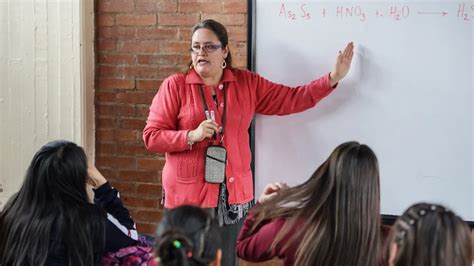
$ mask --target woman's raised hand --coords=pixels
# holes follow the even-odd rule
[[[204,120],[195,130],[189,131],[188,136],[188,141],[193,142],[198,142],[203,140],[207,138],[211,138],[214,134],[218,132],[218,126],[216,122],[212,120]]]
[[[259,199],[258,198],[258,203],[262,204],[272,199],[276,196],[283,190],[288,189],[289,187],[286,183],[282,182],[274,182],[276,183],[272,183],[265,186],[264,190],[261,195]]]
[[[350,68],[351,63],[353,56],[353,51],[354,47],[353,42],[349,42],[346,46],[344,50],[339,52],[334,69],[330,74],[331,86],[333,86],[346,76]]]

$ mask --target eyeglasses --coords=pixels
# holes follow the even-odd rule
[[[191,47],[189,51],[194,54],[198,54],[201,50],[205,52],[205,53],[209,53],[213,52],[218,49],[223,47],[223,45],[221,44],[205,44],[201,46],[201,45],[196,44]]]

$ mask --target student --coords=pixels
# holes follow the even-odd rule
[[[100,265],[104,253],[108,251],[114,251],[119,248],[135,244],[137,235],[134,222],[118,197],[118,192],[114,189],[110,185],[94,166],[88,167],[86,156],[82,148],[69,141],[53,141],[43,146],[34,156],[27,171],[24,181],[18,193],[12,196],[0,214],[0,265]],[[94,188],[96,205],[91,203],[92,199],[88,197],[86,185],[87,181]]]
[[[192,30],[189,53],[191,60],[188,71],[172,75],[163,81],[151,105],[146,127],[143,132],[144,144],[149,151],[166,154],[166,162],[162,173],[163,183],[164,207],[170,209],[185,204],[214,209],[215,213],[214,217],[219,222],[222,238],[227,240],[223,245],[224,254],[223,263],[227,266],[235,265],[235,241],[247,212],[253,205],[253,196],[252,173],[250,169],[251,156],[248,131],[253,118],[256,113],[268,115],[288,115],[306,110],[314,106],[335,89],[337,83],[345,77],[349,70],[353,55],[353,43],[348,43],[344,50],[337,56],[333,71],[303,86],[291,87],[271,82],[250,71],[233,68],[231,55],[226,28],[218,22],[210,19],[197,23]],[[226,150],[226,160],[205,160],[206,149],[212,144],[219,145]],[[225,169],[209,178],[205,178],[206,161],[225,164]],[[292,70],[288,69],[288,75],[292,75]]]
[[[471,266],[471,237],[469,228],[456,214],[440,205],[428,203],[418,203],[408,208],[397,220],[392,228],[389,238],[385,257],[388,259],[387,265],[392,266],[443,266],[447,265],[458,266]]]
[[[292,188],[288,188],[282,183],[269,184],[264,190],[256,205],[245,221],[237,241],[237,255],[246,261],[264,261],[276,257],[284,260],[285,265],[352,265],[366,266],[377,265],[379,261],[380,205],[379,170],[376,156],[368,146],[354,142],[347,142],[338,146],[324,163],[318,167],[311,177],[304,183]]]
[[[157,258],[158,265],[164,266],[211,265],[220,266],[222,254],[220,246],[220,239],[217,225],[209,213],[197,207],[189,206],[185,205],[166,212],[164,217],[159,226],[157,232],[157,243],[154,251]]]

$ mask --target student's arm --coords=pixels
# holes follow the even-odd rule
[[[237,239],[236,250],[238,257],[248,261],[258,262],[262,261],[269,260],[278,255],[277,251],[275,249],[271,250],[270,248],[276,236],[284,224],[284,219],[278,219],[274,221],[270,221],[259,228],[252,234],[250,234],[250,230],[253,226],[255,222],[253,213],[249,213],[244,223]]]
[[[123,204],[116,189],[112,187],[98,170],[92,165],[90,165],[88,170],[89,178],[89,182],[94,188],[94,203],[98,206],[102,207],[107,213],[106,234],[106,244],[105,251],[115,251],[121,248],[134,245],[137,243],[138,235],[135,223],[131,217],[127,208]]]

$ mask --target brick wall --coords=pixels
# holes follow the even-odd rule
[[[162,214],[162,208],[159,203],[161,195],[161,171],[164,164],[164,154],[152,154],[146,151],[142,139],[142,130],[145,124],[149,106],[163,79],[172,74],[184,70],[190,58],[189,51],[191,27],[198,21],[209,18],[217,19],[227,27],[230,39],[230,48],[235,66],[246,67],[247,31],[247,0],[95,0],[96,23],[96,82],[95,86],[96,142],[96,162],[98,167],[112,184],[119,189],[126,206],[130,209],[140,232],[152,234]]]

